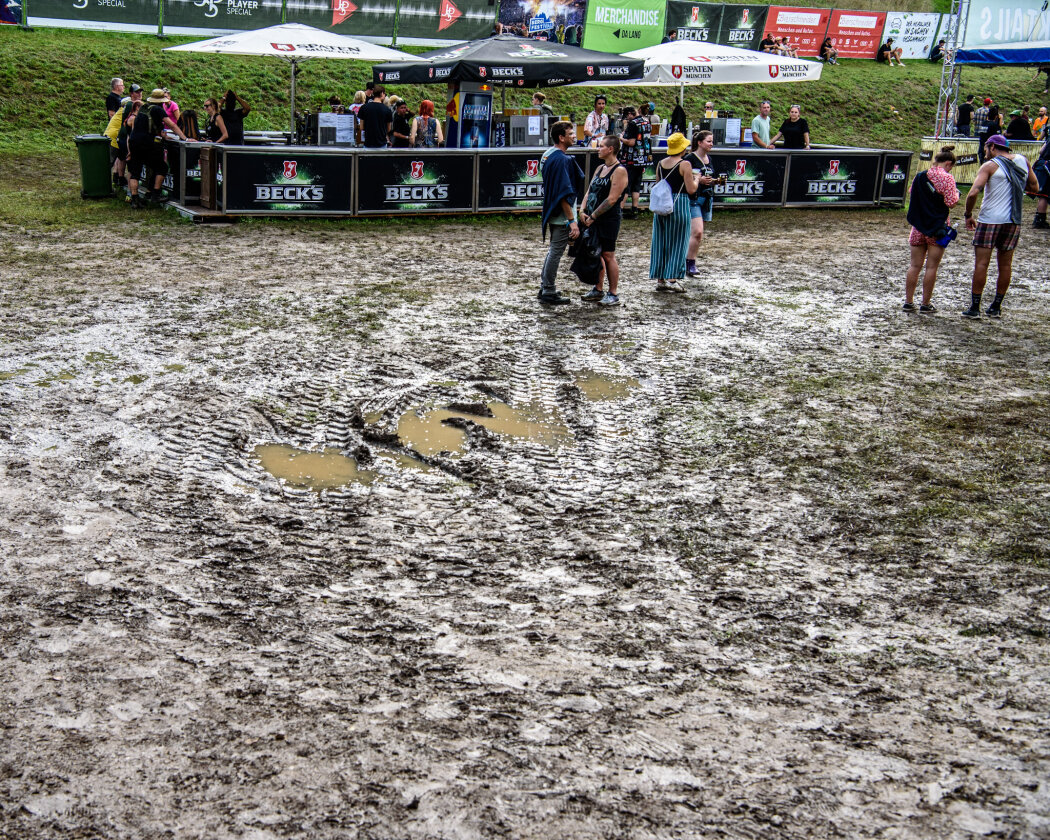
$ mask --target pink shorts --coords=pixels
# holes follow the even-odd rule
[[[930,236],[926,236],[913,227],[909,238],[909,245],[914,246],[929,246],[931,245],[940,247],[936,239]]]

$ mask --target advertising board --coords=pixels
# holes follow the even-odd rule
[[[0,0],[0,24],[9,24],[20,25],[22,22],[22,4],[16,0]]]
[[[607,52],[620,53],[655,45],[661,42],[665,29],[665,0],[588,0],[586,12],[586,21],[583,34],[584,48]]]
[[[836,204],[869,204],[874,202],[879,181],[881,156],[877,154],[864,155],[847,152],[831,152],[819,154],[796,154],[791,157],[786,194],[786,204],[791,205]]]
[[[884,158],[881,176],[880,192],[878,197],[880,201],[904,203],[909,185],[908,179],[911,159],[911,154],[901,154],[887,153]]]
[[[874,59],[880,44],[886,20],[886,13],[834,9],[830,15],[826,37],[834,38],[839,58],[851,58]]]
[[[396,19],[398,38],[409,38],[455,40],[470,40],[488,36],[496,19],[497,9],[486,0],[420,0],[411,4],[399,3],[395,0],[380,0],[368,3],[357,0],[286,0],[286,22],[296,22],[356,37],[363,36],[391,37]]]
[[[60,22],[62,26],[73,28],[89,28],[120,29],[128,31],[156,31],[159,23],[159,13],[158,0],[31,0],[28,11],[30,24],[40,23],[44,19]]]
[[[887,12],[881,43],[891,36],[894,40],[894,46],[903,49],[902,59],[923,59],[928,57],[933,46],[939,38],[938,34],[942,15],[933,13]]]
[[[208,31],[225,32],[231,30],[249,30],[281,24],[282,0],[163,0],[164,6],[164,27],[184,28],[196,31]]]
[[[764,6],[741,6],[728,4],[724,6],[718,38],[718,44],[740,48],[756,50],[763,36],[768,7]]]
[[[480,154],[479,159],[478,210],[504,210],[541,209],[543,201],[542,177],[539,167],[541,148],[537,148],[535,152],[526,153]]]
[[[352,212],[352,173],[354,156],[350,154],[312,153],[302,147],[289,147],[284,149],[250,150],[224,149],[223,186],[225,193],[224,210],[229,213],[262,214],[271,212],[300,215],[338,213],[345,214]]]
[[[788,155],[763,153],[750,154],[741,151],[728,153],[712,152],[711,159],[716,175],[726,175],[727,181],[724,185],[718,184],[714,185],[714,204],[719,205],[780,205],[782,201]]]
[[[964,37],[964,46],[997,44],[1021,41],[1050,41],[1050,13],[1043,11],[1044,0],[971,0]]]
[[[360,154],[358,170],[358,214],[436,212],[470,212],[473,208],[473,192],[475,155],[468,153],[447,153],[439,155],[392,154],[385,152]]]
[[[831,10],[793,7],[770,6],[766,18],[764,34],[776,37],[788,37],[793,45],[797,47],[799,56],[817,56],[828,26]]]
[[[668,0],[666,30],[676,30],[678,40],[717,43],[723,15],[723,4],[711,3],[697,3],[686,0]]]

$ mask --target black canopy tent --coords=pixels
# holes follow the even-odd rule
[[[645,61],[551,42],[538,41],[509,35],[502,35],[435,50],[418,56],[416,60],[386,62],[373,65],[373,80],[378,83],[428,84],[438,82],[468,82],[519,87],[551,87],[589,81],[620,81],[641,79]]]

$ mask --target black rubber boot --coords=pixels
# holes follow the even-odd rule
[[[1033,220],[1033,228],[1038,229],[1050,229],[1050,223],[1047,222],[1047,214],[1043,213],[1035,213]]]

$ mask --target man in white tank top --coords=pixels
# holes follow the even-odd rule
[[[993,301],[985,311],[989,317],[1000,318],[1000,306],[1011,282],[1013,254],[1018,242],[1024,191],[1034,192],[1038,190],[1037,178],[1023,155],[1010,153],[1008,140],[1000,134],[995,134],[986,141],[987,161],[982,165],[966,199],[964,218],[968,229],[974,231],[975,264],[972,282],[971,307],[962,313],[966,317],[979,319],[981,298],[986,281],[992,249],[996,249],[998,270],[996,293]],[[984,196],[977,220],[973,219],[973,212],[978,196],[983,192]]]

